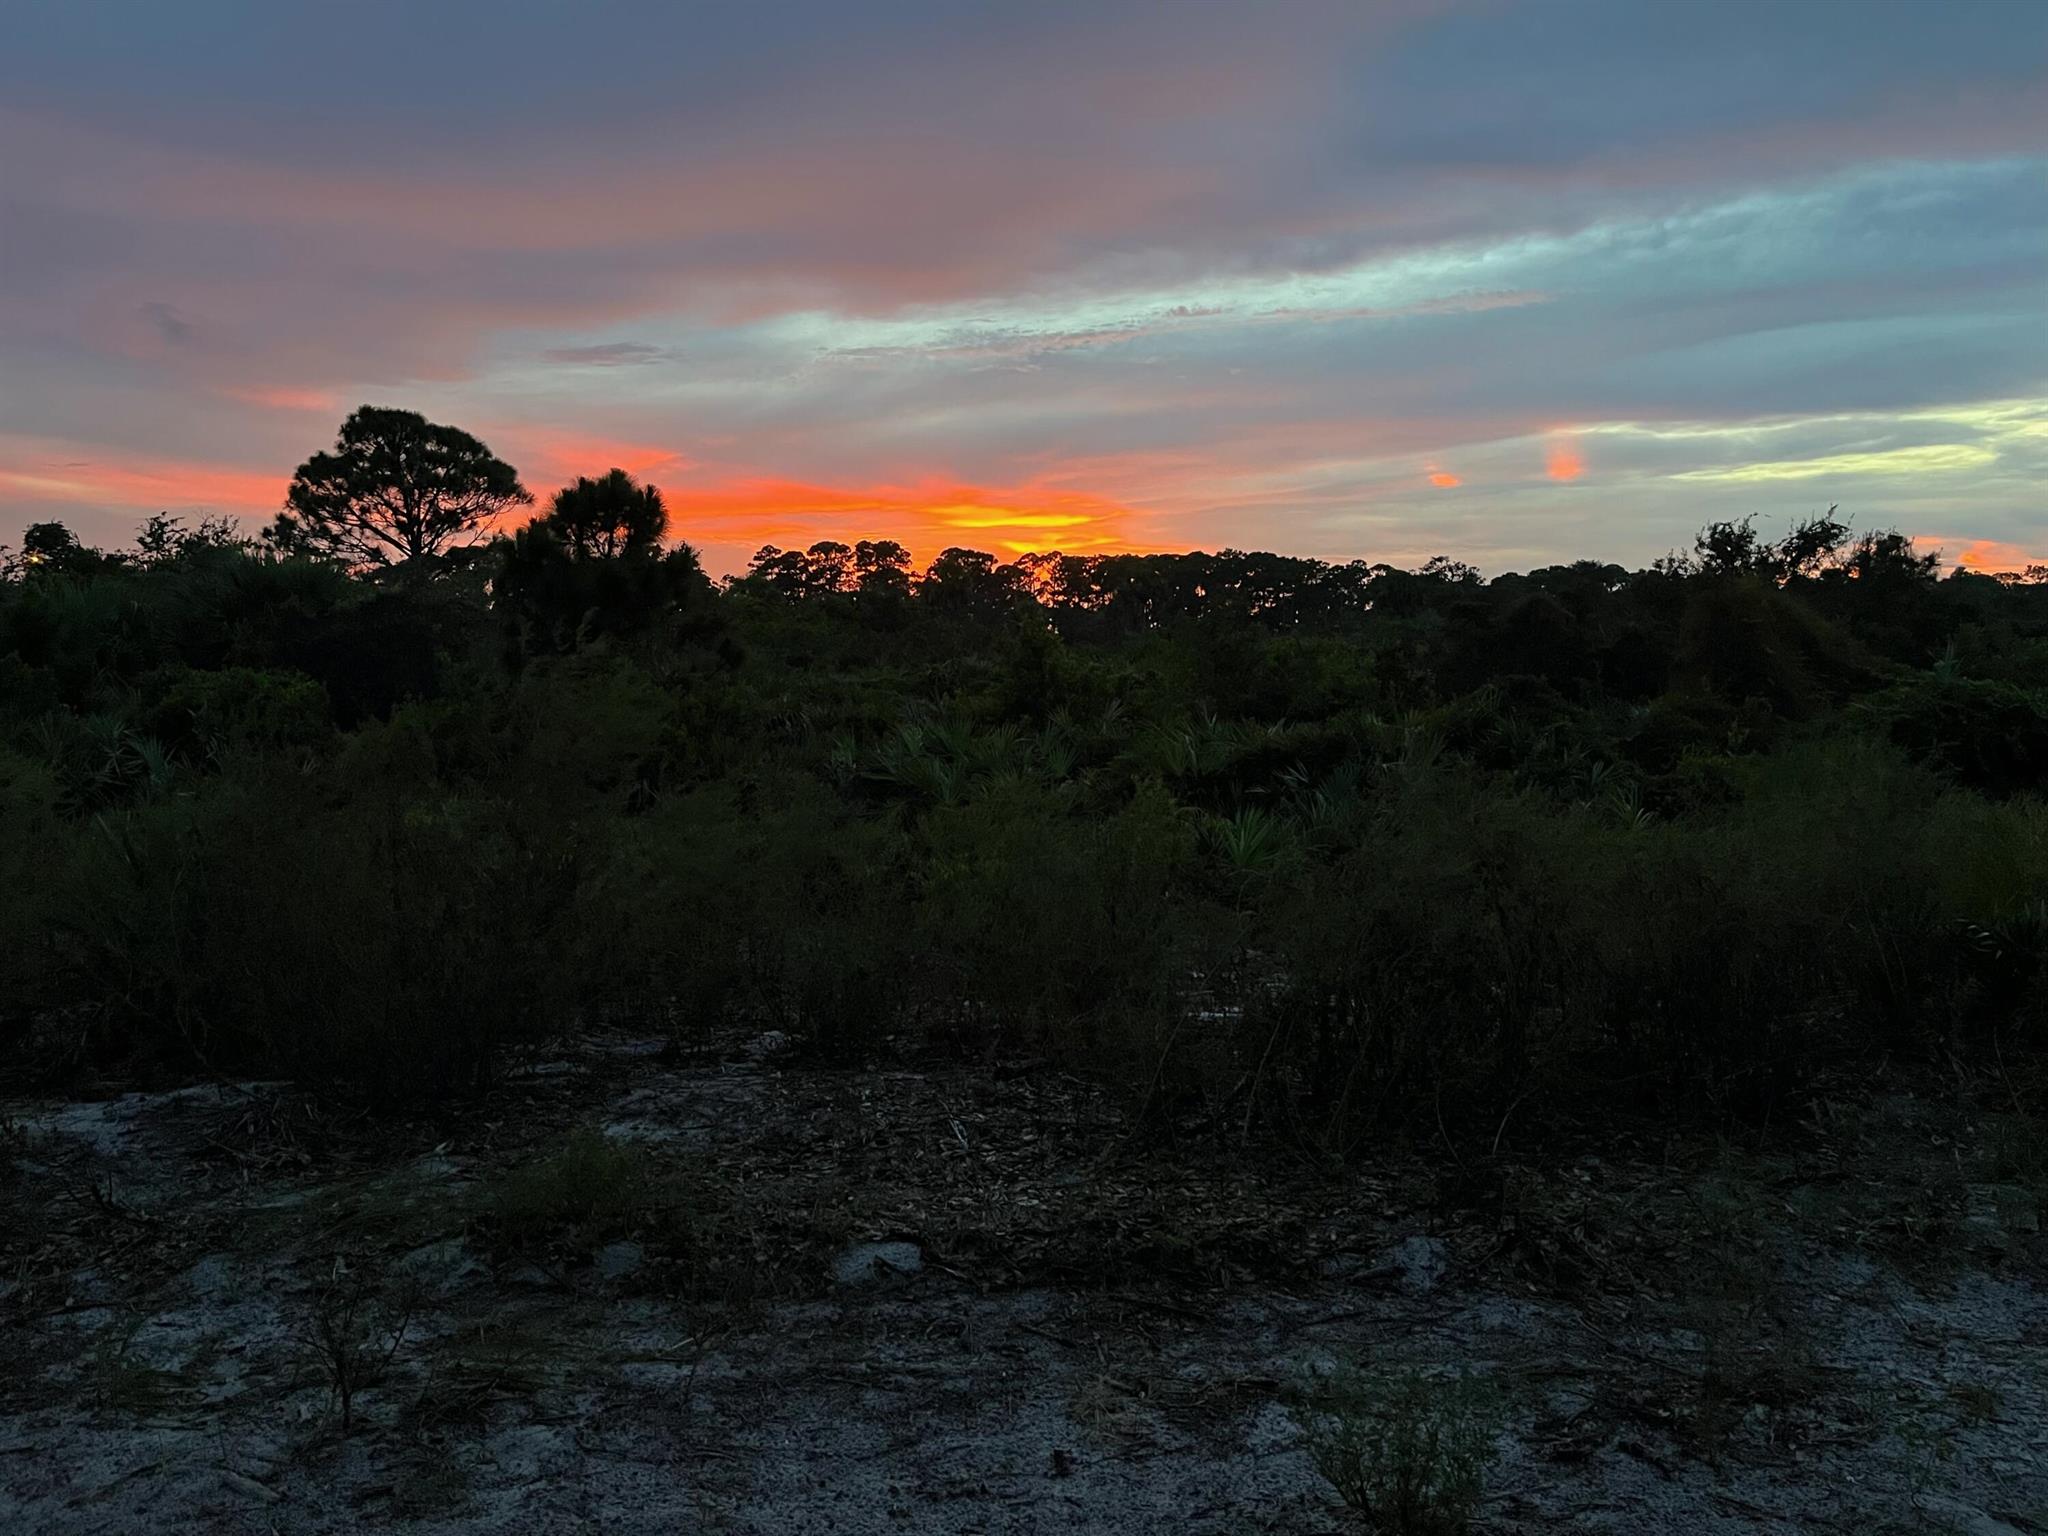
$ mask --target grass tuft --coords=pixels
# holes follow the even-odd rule
[[[1314,1464],[1347,1505],[1385,1536],[1453,1536],[1467,1529],[1496,1454],[1494,1441],[1501,1415],[1496,1392],[1487,1381],[1469,1376],[1435,1376],[1409,1371],[1381,1375],[1352,1365],[1313,1377],[1304,1387],[1296,1414]]]

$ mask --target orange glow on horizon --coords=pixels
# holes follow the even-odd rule
[[[1581,477],[1585,471],[1585,461],[1575,446],[1566,441],[1551,444],[1546,457],[1546,474],[1551,480],[1559,482],[1571,482]]]
[[[1456,488],[1463,484],[1462,478],[1454,473],[1439,471],[1431,473],[1428,477],[1430,485],[1440,488]]]
[[[1035,513],[996,508],[970,506],[931,509],[952,527],[964,529],[1017,528],[1043,528],[1050,529],[1086,526],[1094,520],[1089,515],[1070,513]]]
[[[508,530],[543,512],[556,488],[616,466],[660,486],[670,513],[672,536],[696,546],[715,570],[738,570],[764,543],[801,548],[822,540],[894,539],[908,547],[921,566],[946,547],[960,545],[1004,552],[1141,552],[1160,548],[1133,508],[1113,498],[1037,479],[1006,486],[973,485],[943,476],[861,486],[821,485],[762,476],[738,476],[692,485],[701,469],[672,448],[604,438],[489,428],[487,440],[518,465],[535,504],[512,509],[496,526]],[[117,453],[90,443],[0,434],[0,501],[72,504],[139,520],[156,511],[235,514],[265,520],[283,507],[291,471],[259,472],[232,465]]]
[[[742,564],[762,544],[803,547],[824,538],[851,543],[863,538],[890,538],[913,550],[921,563],[947,546],[968,545],[1019,553],[1051,551],[1134,551],[1152,547],[1133,526],[1138,514],[1122,503],[1088,492],[1064,489],[1039,481],[1004,487],[974,486],[935,476],[912,482],[861,487],[827,486],[763,477],[742,478],[711,486],[663,486],[675,533],[698,546],[731,550],[732,562]]]
[[[1979,539],[1968,542],[1953,558],[1955,564],[1965,570],[1981,574],[2020,572],[2032,566],[2048,565],[2048,553],[2030,554],[2019,546],[2006,542]],[[1925,544],[1940,543],[1937,539],[1924,538],[1918,542]]]

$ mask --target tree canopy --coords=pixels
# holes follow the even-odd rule
[[[601,478],[582,477],[556,493],[545,522],[571,553],[580,557],[610,558],[655,551],[666,531],[668,518],[658,486],[638,486],[625,470],[614,468]]]
[[[664,552],[662,542],[668,519],[658,486],[637,484],[625,470],[614,468],[601,478],[584,477],[555,495],[548,513],[494,544],[493,605],[509,620],[521,648],[546,652],[571,648],[583,639],[609,633],[630,633],[679,615],[710,587],[694,550],[684,543]]]
[[[474,543],[491,519],[532,500],[511,465],[494,456],[481,440],[458,428],[430,422],[418,412],[367,406],[359,407],[341,426],[334,451],[315,454],[298,468],[287,494],[287,507],[271,531],[271,542],[285,550],[333,560],[355,568],[381,567],[438,555],[450,547]]]

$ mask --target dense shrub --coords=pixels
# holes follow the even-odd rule
[[[887,543],[768,551],[724,592],[653,542],[649,490],[606,480],[491,554],[413,562],[371,576],[166,534],[126,557],[78,550],[0,581],[0,1020],[22,1059],[293,1073],[381,1101],[432,1098],[483,1084],[505,1046],[587,1017],[637,1016],[681,1032],[771,1026],[838,1060],[898,1051],[1027,1052],[1121,1083],[1155,1123],[1297,1137],[1341,1155],[1391,1126],[1491,1141],[1544,1115],[1627,1108],[1720,1116],[1767,1110],[1843,1052],[2026,1051],[2043,1041],[2048,727],[2036,657],[2048,628],[2048,590],[1933,577],[1903,544],[1709,530],[1696,554],[1638,574],[1588,563],[1487,582],[1449,561],[1412,573],[1247,555],[992,559],[957,550],[921,580]]]
[[[653,1199],[650,1161],[642,1148],[617,1142],[587,1127],[572,1134],[555,1153],[501,1175],[487,1195],[484,1212],[493,1238],[504,1247],[534,1249],[553,1243],[585,1247],[622,1233]]]
[[[138,715],[138,727],[176,755],[204,765],[236,751],[272,751],[287,754],[316,752],[328,745],[333,730],[330,704],[321,685],[304,674],[234,667],[211,671],[177,669],[149,675],[138,686],[144,702]]]
[[[561,1024],[574,1000],[572,979],[556,959],[572,914],[578,863],[573,831],[501,803],[455,799],[402,804],[334,803],[293,775],[255,771],[213,784],[202,798],[176,797],[65,827],[56,849],[59,878],[45,887],[36,915],[54,946],[43,983],[83,1006],[74,1016],[79,1054],[187,1053],[217,1070],[274,1070],[348,1085],[381,1101],[432,1097],[481,1085],[503,1044]]]
[[[1205,962],[1199,913],[1182,885],[1195,842],[1189,821],[1157,786],[1142,788],[1128,805],[1108,814],[1079,815],[1070,786],[1047,787],[1000,780],[968,804],[936,808],[921,827],[916,947],[922,982],[937,998],[954,1000],[981,1029],[1007,1029],[1035,1045],[1053,1044],[1080,1057],[1119,1050],[1148,1054],[1139,1036],[1176,1018],[1191,975]]]
[[[2048,690],[1954,676],[1931,675],[1897,686],[1871,698],[1859,707],[1874,729],[1962,785],[1998,796],[2048,791]]]

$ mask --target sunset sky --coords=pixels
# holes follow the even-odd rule
[[[1755,514],[1768,529],[1837,502],[1858,526],[1896,526],[1982,566],[2048,559],[2048,12],[2029,0],[1385,0],[671,3],[115,3],[0,0],[0,542],[46,517],[113,544],[156,509],[268,519],[291,471],[359,403],[408,406],[481,434],[538,494],[616,464],[663,487],[680,533],[729,571],[761,544],[893,535],[924,558],[950,543],[996,550],[1239,547],[1409,563],[1445,551],[1491,572],[1591,554],[1638,563],[1685,542],[1704,519]]]

